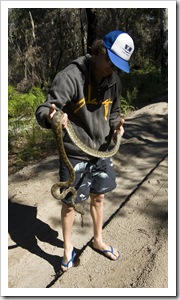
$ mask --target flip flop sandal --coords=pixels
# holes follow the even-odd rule
[[[118,254],[118,256],[117,256],[114,254],[114,250],[112,246],[110,246],[110,250],[100,250],[101,252],[105,254],[106,253],[110,253],[114,255],[114,256],[118,258],[115,259],[115,260],[110,257],[105,255],[106,257],[110,258],[110,259],[115,261],[119,259],[120,258],[120,254],[117,250]]]
[[[93,250],[94,250],[98,253],[103,255],[107,258],[113,261],[117,261],[120,257],[120,254],[117,250],[118,254],[118,255],[116,259],[113,259],[107,255],[106,254],[106,253],[110,253],[114,255],[115,256],[117,255],[114,254],[114,250],[112,246],[110,246],[110,250],[100,250],[93,247],[92,246]]]
[[[68,271],[68,267],[71,262],[72,262],[72,268],[74,266],[74,262],[76,254],[74,250],[73,248],[71,258],[67,263],[68,264],[64,263],[64,262],[62,259],[61,265],[67,268]]]

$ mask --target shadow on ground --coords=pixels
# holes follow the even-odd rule
[[[14,203],[9,198],[8,203],[8,209],[9,213],[8,220],[8,228],[9,234],[11,238],[16,244],[8,247],[9,251],[19,246],[40,257],[44,259],[50,263],[53,267],[56,273],[58,271],[62,260],[59,256],[51,255],[42,250],[37,243],[37,239],[43,242],[48,243],[54,246],[58,247],[63,248],[63,242],[57,238],[58,236],[58,232],[54,230],[47,224],[43,222],[36,217],[37,213],[37,208],[31,206]]]

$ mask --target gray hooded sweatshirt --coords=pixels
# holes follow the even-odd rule
[[[97,149],[101,151],[107,151],[110,144],[114,128],[120,122],[120,106],[121,84],[119,76],[114,71],[112,75],[105,78],[98,87],[94,87],[90,80],[90,76],[91,56],[88,54],[75,60],[67,67],[56,75],[47,96],[46,102],[42,104],[37,108],[36,115],[37,120],[40,125],[45,128],[51,128],[51,126],[46,120],[51,104],[55,104],[57,110],[60,109],[67,113],[77,135],[86,145],[93,149]],[[90,160],[92,158],[79,149],[75,144],[73,144],[64,128],[64,137],[63,137],[65,149],[68,156],[84,160]]]

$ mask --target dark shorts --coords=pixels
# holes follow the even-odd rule
[[[77,203],[84,201],[88,199],[90,193],[99,194],[104,194],[112,190],[116,187],[115,172],[113,165],[112,160],[108,158],[104,159],[99,159],[92,161],[88,161],[90,162],[79,160],[80,159],[69,158],[70,161],[75,171],[76,177],[75,175],[75,180],[72,186],[76,187],[77,193],[77,197],[75,201]],[[60,181],[67,181],[69,177],[69,172],[67,168],[64,163],[60,160],[60,169],[59,173],[60,177]],[[65,197],[63,201],[69,204],[71,201],[71,193],[68,193],[66,197]]]

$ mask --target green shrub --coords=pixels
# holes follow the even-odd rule
[[[129,101],[123,97],[121,95],[120,100],[121,114],[126,115],[127,113],[128,112],[132,110],[135,110],[134,106],[130,105]]]
[[[31,89],[28,93],[23,94],[18,92],[13,86],[9,85],[8,90],[8,145],[8,153],[10,158],[9,164],[10,172],[15,172],[24,166],[51,153],[55,151],[56,147],[53,138],[52,132],[49,130],[45,130],[38,125],[35,116],[35,112],[38,106],[45,101],[45,96],[40,88],[35,87]]]
[[[45,96],[41,90],[41,89],[37,87],[33,87],[29,92],[24,94],[17,92],[15,88],[11,86],[8,86],[8,114],[11,118],[15,118],[26,117],[34,115],[34,113],[39,104],[45,101]]]
[[[127,100],[127,104],[132,105],[136,109],[143,106],[147,105],[152,100],[163,95],[167,95],[168,91],[168,86],[167,81],[164,80],[161,73],[160,74],[160,70],[152,66],[147,66],[146,69],[142,69],[138,70],[132,69],[130,73],[128,74],[123,74],[125,73],[120,74],[121,79],[122,83],[122,97]]]

